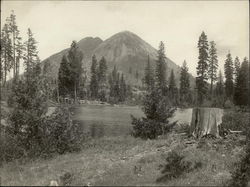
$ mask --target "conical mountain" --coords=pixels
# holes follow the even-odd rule
[[[78,46],[82,51],[84,55],[83,63],[88,72],[91,64],[91,56],[95,54],[99,61],[103,55],[106,58],[109,71],[113,69],[115,64],[119,71],[125,75],[125,79],[132,85],[141,85],[141,79],[143,76],[148,57],[148,54],[151,60],[151,64],[154,65],[157,58],[157,50],[138,36],[130,31],[124,31],[118,33],[103,41],[99,38],[95,38],[89,37],[85,38],[78,42]],[[46,59],[52,66],[52,68],[48,68],[54,72],[51,74],[56,75],[61,61],[62,56],[66,53],[68,49],[66,49]],[[172,68],[176,76],[176,81],[180,80],[179,79],[180,73],[180,67],[168,58],[166,59],[167,67],[167,73],[169,77]],[[191,85],[195,84],[194,83],[194,79],[191,75]],[[136,78],[136,71],[139,75],[139,79]],[[131,68],[132,72],[129,71]],[[179,83],[177,81],[177,86]]]

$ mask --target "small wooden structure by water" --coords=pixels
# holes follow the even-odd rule
[[[190,132],[194,137],[199,138],[209,135],[216,136],[214,137],[219,137],[219,127],[218,127],[222,122],[223,110],[218,108],[206,108],[198,107],[193,109],[192,116],[191,124],[190,128]]]

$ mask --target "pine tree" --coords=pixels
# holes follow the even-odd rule
[[[149,90],[153,88],[154,86],[154,73],[150,63],[149,54],[148,56],[147,67],[146,65],[144,76],[143,81],[146,86],[146,89]]]
[[[159,48],[158,51],[158,56],[156,61],[155,78],[155,82],[157,89],[159,89],[162,94],[166,96],[167,94],[167,81],[166,76],[167,78],[166,71],[166,63],[165,48],[163,42],[160,42]]]
[[[217,83],[216,82],[215,92],[216,100],[219,106],[223,106],[224,102],[224,93],[225,95],[224,87],[224,83],[222,73],[220,69],[218,76]]]
[[[114,78],[114,96],[117,102],[119,100],[120,96],[120,74],[118,71]]]
[[[238,57],[237,55],[234,61],[234,103],[237,103],[237,97],[238,93],[236,93],[237,91],[235,90],[238,90],[240,83],[238,82],[239,80],[239,75],[241,67],[240,61]]]
[[[19,37],[17,41],[16,48],[17,55],[16,58],[16,77],[18,77],[20,72],[20,65],[21,67],[20,63],[23,58],[24,60],[24,53],[25,47],[23,43],[21,41],[21,37]]]
[[[178,103],[178,89],[176,85],[174,72],[172,68],[171,73],[169,79],[169,94],[168,94],[170,99],[172,103],[172,104],[176,106]]]
[[[216,95],[223,95],[224,93],[224,85],[223,78],[221,70],[220,70],[218,75],[218,79],[216,85]]]
[[[115,97],[115,86],[117,74],[118,73],[115,65],[112,71],[109,76],[109,80],[110,92],[110,97],[113,98]]]
[[[234,78],[235,82],[234,82],[236,85],[236,81],[239,75],[240,68],[241,66],[240,61],[237,55],[234,61]]]
[[[12,59],[12,49],[11,44],[10,31],[9,26],[8,24],[4,24],[4,25],[1,32],[1,69],[2,67],[1,71],[2,71],[1,79],[3,83],[3,86],[5,86],[7,78],[7,75],[10,71],[12,67],[12,63],[11,65]]]
[[[182,103],[186,102],[190,103],[189,94],[190,96],[190,82],[189,77],[187,64],[185,60],[184,60],[183,64],[181,68],[180,79],[180,103]]]
[[[34,37],[33,38],[33,34],[30,29],[29,27],[28,29],[28,33],[27,31],[28,36],[28,40],[25,43],[25,50],[26,50],[24,55],[24,59],[25,69],[27,73],[27,77],[28,76],[31,74],[28,72],[32,71],[32,70],[36,65],[37,54],[38,54],[36,43],[37,45],[37,43]]]
[[[215,45],[216,45],[214,41],[212,41],[210,42],[209,57],[208,74],[209,78],[211,82],[210,83],[210,94],[212,97],[213,89],[213,85],[217,78],[218,61],[217,56],[217,51]]]
[[[196,85],[197,90],[198,94],[198,104],[200,105],[202,104],[207,93],[207,89],[208,71],[208,65],[209,59],[208,48],[209,48],[206,34],[203,31],[201,35],[199,38],[198,45],[199,53],[197,70]]]
[[[80,84],[83,70],[82,65],[83,54],[82,53],[79,49],[77,45],[76,41],[72,41],[71,47],[67,54],[64,55],[61,62],[58,74],[58,83],[59,95],[64,96],[68,96],[70,95],[76,101],[80,91]]]
[[[59,95],[65,97],[70,93],[70,87],[72,87],[70,75],[70,66],[66,55],[64,55],[61,62],[59,69],[58,76],[58,83]]]
[[[77,94],[79,89],[80,83],[80,78],[83,71],[82,67],[82,63],[83,55],[82,53],[79,49],[77,45],[76,41],[73,41],[71,45],[71,47],[68,53],[68,59],[70,68],[71,84],[72,82],[71,91],[72,96],[74,95],[74,99],[76,103],[77,98]],[[74,94],[72,94],[73,92]]]
[[[106,59],[103,57],[102,57],[99,63],[98,76],[99,94],[98,94],[101,101],[106,101],[106,94],[107,90],[106,92],[107,86],[107,68]]]
[[[14,12],[13,10],[9,18],[7,18],[10,30],[10,33],[12,41],[12,46],[11,44],[12,50],[12,61],[13,73],[13,77],[16,78],[18,74],[19,69],[20,57],[19,55],[21,54],[20,51],[21,50],[23,50],[23,47],[21,45],[21,37],[19,35],[20,31],[18,29],[16,22],[16,14],[15,16]]]
[[[96,99],[98,95],[98,70],[97,72],[98,68],[97,60],[94,54],[92,57],[91,73],[90,87],[91,97],[92,99]]]
[[[233,94],[234,90],[233,75],[234,71],[233,70],[233,62],[230,52],[227,55],[227,57],[225,61],[224,67],[225,75],[225,91],[227,98],[232,99]]]
[[[248,104],[248,101],[249,97],[248,92],[249,86],[248,82],[249,70],[249,64],[247,58],[245,57],[241,65],[238,76],[236,81],[237,83],[235,89],[234,98],[236,105],[245,106],[249,105]]]
[[[120,89],[120,97],[119,101],[122,102],[124,102],[126,98],[126,86],[127,88],[125,81],[123,73],[121,76],[120,83],[120,87],[119,85]]]
[[[13,110],[9,116],[10,126],[10,131],[18,140],[19,145],[23,146],[24,150],[28,152],[33,150],[41,145],[41,137],[44,119],[46,113],[48,108],[47,105],[47,98],[46,93],[44,89],[45,81],[41,73],[41,64],[38,56],[33,54],[37,54],[35,40],[31,34],[29,29],[29,35],[28,42],[26,42],[27,51],[26,52],[26,64],[28,65],[24,72],[25,77],[19,80],[14,81],[12,86],[12,91],[8,99],[14,100]],[[39,152],[40,150],[34,150]]]

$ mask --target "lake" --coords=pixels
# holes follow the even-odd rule
[[[74,111],[73,119],[75,123],[79,123],[83,126],[80,128],[91,136],[95,138],[105,136],[124,136],[129,135],[132,127],[130,114],[136,117],[140,117],[145,116],[141,109],[137,106],[109,106],[89,105],[85,105],[75,108]],[[169,121],[172,122],[178,120],[178,123],[191,123],[192,112],[192,108],[186,109],[180,109],[178,108],[173,116]]]

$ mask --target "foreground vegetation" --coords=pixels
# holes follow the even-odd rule
[[[207,185],[224,185],[231,177],[230,171],[234,168],[234,164],[242,157],[244,150],[243,148],[245,136],[230,135],[227,139],[202,139],[198,141],[181,134],[174,132],[161,137],[156,140],[143,140],[129,136],[125,137],[105,137],[98,139],[93,139],[83,144],[82,151],[78,153],[69,153],[45,160],[39,159],[23,164],[18,162],[4,163],[0,171],[2,179],[2,185],[48,185],[51,180],[55,180],[62,185],[156,185]],[[188,171],[184,172],[179,175],[160,183],[155,181],[165,174],[161,174],[162,168],[166,164],[166,159],[170,157],[173,151],[182,156],[185,161],[190,163],[192,168],[195,164],[200,163],[200,166]],[[181,162],[179,167],[184,167]]]

